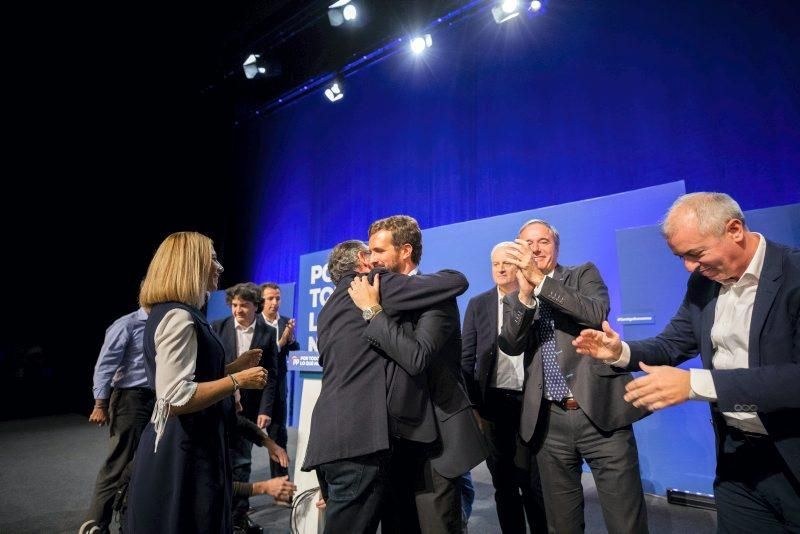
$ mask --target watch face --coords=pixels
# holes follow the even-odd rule
[[[373,314],[372,310],[373,309],[369,308],[362,311],[362,316],[365,320],[369,320],[372,318]]]

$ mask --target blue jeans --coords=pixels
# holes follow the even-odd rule
[[[324,534],[363,534],[376,532],[380,519],[388,482],[388,456],[384,452],[322,464],[317,467],[317,475],[323,496],[326,501]]]

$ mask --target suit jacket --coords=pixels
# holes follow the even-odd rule
[[[296,339],[281,348],[277,355],[276,390],[273,407],[271,424],[285,426],[287,418],[287,359],[290,351],[300,350],[300,346]],[[277,334],[278,340],[285,330],[287,322],[290,318],[283,316],[279,316],[278,323],[278,330]]]
[[[718,400],[710,404],[719,453],[727,427],[721,412],[734,412],[739,404],[755,405],[759,417],[796,479],[800,480],[800,349],[800,250],[767,241],[765,256],[751,317],[749,339],[749,369],[714,370],[712,360],[714,353],[710,332],[714,322],[716,301],[721,285],[694,272],[690,277],[683,303],[663,332],[654,338],[628,342],[631,349],[630,369],[637,369],[640,361],[652,365],[676,365],[700,353],[703,367],[711,370]]]
[[[594,264],[590,262],[574,267],[556,266],[553,276],[544,278],[538,299],[547,301],[553,309],[556,345],[560,352],[558,362],[575,399],[592,422],[602,430],[609,431],[626,426],[643,417],[647,412],[624,401],[625,386],[631,379],[631,375],[601,362],[578,354],[570,342],[585,328],[601,328],[602,321],[606,319],[610,308],[607,288]],[[524,349],[525,365],[525,379],[520,427],[520,435],[526,442],[531,440],[535,430],[544,393],[543,365],[539,349],[540,341],[533,324],[539,317],[539,306],[532,310],[520,303],[517,291],[506,295],[504,302],[510,306],[504,316],[502,332],[497,341],[506,354],[520,354]]]
[[[277,374],[277,344],[274,329],[267,325],[260,314],[256,314],[254,333],[249,349],[261,348],[263,352],[260,365],[268,371],[267,382],[263,390],[244,389],[240,391],[244,415],[249,419],[255,421],[259,414],[265,414],[271,417],[276,392]],[[235,320],[232,316],[212,322],[212,327],[222,341],[225,352],[227,364],[238,358],[236,342]]]
[[[308,445],[302,469],[308,471],[321,464],[365,455],[389,449],[389,419],[387,409],[386,371],[388,360],[367,341],[365,334],[368,324],[362,317],[361,311],[352,301],[347,291],[356,273],[344,275],[318,315],[318,347],[323,371],[321,392],[313,410]],[[462,291],[466,279],[459,273],[444,271],[435,274],[410,277],[393,273],[381,273],[381,303],[385,309],[403,311],[426,308],[454,297]]]
[[[491,377],[495,371],[497,359],[498,305],[497,307],[498,291],[495,285],[493,288],[474,297],[469,301],[465,314],[463,331],[462,354],[461,362],[462,370],[472,404],[480,411],[484,404]],[[504,311],[508,311],[509,306],[504,300]]]
[[[366,330],[367,339],[395,362],[387,368],[388,404],[393,435],[410,440],[433,444],[429,455],[432,467],[441,475],[448,478],[455,478],[467,472],[486,458],[488,451],[482,434],[473,415],[460,367],[461,351],[460,317],[455,297],[425,309],[396,313],[391,308],[374,318]],[[468,287],[465,283],[461,294]]]

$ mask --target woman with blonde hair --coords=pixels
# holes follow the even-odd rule
[[[223,268],[208,237],[195,232],[178,232],[170,235],[162,242],[151,261],[140,291],[140,305],[150,312],[144,334],[145,363],[149,386],[155,390],[156,403],[151,420],[145,428],[136,454],[128,498],[124,532],[146,534],[163,533],[232,533],[230,495],[232,486],[226,436],[235,420],[233,394],[239,388],[262,389],[266,382],[266,370],[258,365],[261,355],[260,348],[246,352],[226,366],[222,344],[210,327],[201,309],[206,304],[208,292],[216,290]]]

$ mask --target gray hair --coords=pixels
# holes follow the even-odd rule
[[[662,235],[667,238],[674,234],[676,230],[673,219],[674,214],[681,211],[693,214],[697,221],[697,229],[703,235],[722,235],[728,222],[733,219],[740,220],[746,229],[745,218],[738,203],[731,197],[725,193],[711,192],[697,192],[680,196],[671,206],[661,224]]]
[[[368,252],[368,246],[363,241],[357,240],[348,240],[335,246],[331,252],[328,259],[328,273],[334,284],[337,284],[346,273],[357,270],[359,263],[359,252]]]
[[[557,229],[553,225],[546,221],[541,219],[530,219],[521,226],[518,233],[518,238],[524,229],[529,226],[533,224],[539,224],[544,226],[550,230],[553,235],[556,249],[560,249],[560,235]]]
[[[505,241],[499,243],[495,245],[491,251],[490,256],[490,260],[498,249],[506,247],[510,245],[515,245],[515,243],[510,241]]]

